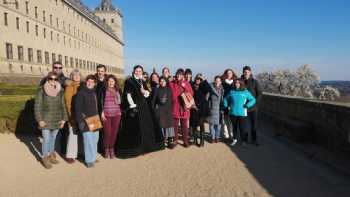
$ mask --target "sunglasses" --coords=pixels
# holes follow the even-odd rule
[[[63,69],[63,67],[55,67],[57,66],[53,67],[55,69]]]
[[[50,77],[50,78],[47,79],[50,80],[58,81],[58,79],[54,77]]]

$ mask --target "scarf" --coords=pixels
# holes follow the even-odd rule
[[[61,86],[59,82],[57,82],[56,80],[55,85],[50,85],[49,82],[45,82],[44,86],[43,87],[45,92],[48,96],[55,97],[58,95],[61,90]]]
[[[231,79],[232,80],[226,79],[225,78],[225,82],[230,85],[233,83],[233,80]]]

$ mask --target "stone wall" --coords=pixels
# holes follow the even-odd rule
[[[274,126],[274,133],[277,135],[284,135],[297,142],[310,142],[327,148],[331,150],[349,150],[350,144],[349,145],[350,125],[350,103],[336,103],[315,101],[301,98],[291,97],[269,94],[264,94],[259,106],[261,117],[264,121],[271,121]]]

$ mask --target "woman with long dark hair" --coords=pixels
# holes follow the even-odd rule
[[[238,140],[238,135],[237,128],[239,128],[241,142],[243,146],[247,143],[248,137],[249,120],[248,119],[248,109],[254,106],[257,100],[253,96],[247,89],[243,81],[238,79],[234,80],[234,88],[228,93],[224,99],[224,107],[229,108],[229,114],[233,127],[233,134],[232,147],[236,144]]]
[[[150,108],[149,102],[150,96],[150,92],[145,82],[142,78],[143,71],[143,67],[139,65],[136,65],[133,70],[132,77],[126,80],[122,98],[122,107],[123,111],[121,127],[117,140],[117,156],[123,158],[136,156],[150,152],[159,150],[164,147],[164,140],[160,129],[155,122],[155,118]]]
[[[102,108],[101,116],[103,123],[103,135],[104,157],[107,158],[111,158],[111,159],[115,158],[115,151],[114,149],[115,143],[119,129],[120,122],[121,118],[121,110],[120,106],[121,102],[121,97],[119,85],[116,76],[111,74],[106,77],[105,82],[103,89],[102,94],[99,101]]]
[[[237,80],[237,76],[235,73],[232,69],[226,69],[223,74],[221,78],[222,78],[222,84],[224,91],[224,97],[226,97],[229,92],[234,88],[234,84],[233,83],[236,78]],[[232,131],[232,125],[229,114],[228,115],[228,110],[226,109],[222,118],[222,124],[223,122],[222,129],[224,132],[224,137],[226,137],[230,139],[232,139],[233,136]]]

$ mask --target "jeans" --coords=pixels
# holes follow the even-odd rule
[[[220,138],[220,134],[221,128],[220,124],[210,124],[209,127],[210,125],[210,130],[212,138],[212,139],[216,139]]]
[[[55,145],[56,137],[58,133],[59,130],[57,129],[51,130],[47,129],[43,129],[42,132],[43,141],[42,144],[42,156],[44,157],[48,156],[53,153],[54,153],[55,149]]]
[[[233,139],[238,139],[238,134],[237,129],[239,129],[240,133],[240,135],[241,141],[246,142],[248,141],[248,134],[249,130],[248,123],[249,125],[248,117],[234,116],[230,116],[231,121],[232,123]]]
[[[85,158],[85,163],[93,163],[96,161],[97,153],[97,146],[99,137],[99,133],[98,131],[94,132],[88,131],[84,131],[86,132],[83,132],[84,152]]]
[[[248,117],[250,121],[251,127],[251,137],[253,142],[256,142],[257,140],[257,135],[258,119],[258,111],[256,110],[254,111],[248,112]]]
[[[103,133],[103,144],[105,149],[109,149],[114,148],[114,147],[119,129],[119,128],[121,117],[122,116],[118,115],[114,117],[106,117],[106,119],[107,120],[103,121],[103,128],[104,126]]]
[[[68,126],[69,133],[67,143],[66,158],[76,159],[78,154],[78,134],[76,134],[73,128],[74,127]]]

